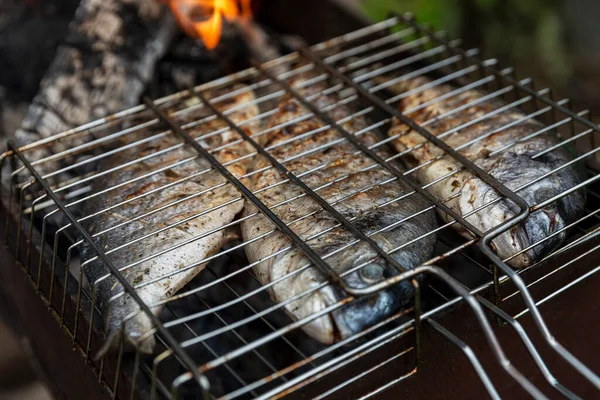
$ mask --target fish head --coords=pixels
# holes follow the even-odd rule
[[[360,229],[368,233],[370,238],[383,250],[391,256],[392,260],[382,257],[375,248],[365,241],[357,241],[355,236],[341,229],[331,232],[327,238],[315,243],[314,249],[320,254],[331,254],[325,260],[349,288],[366,289],[420,265],[431,257],[436,243],[436,236],[433,232],[436,225],[435,210],[421,212],[415,217],[398,224],[410,212],[405,209],[410,206],[420,211],[426,207],[426,202],[411,205],[406,203],[393,203],[387,213],[377,214],[370,212],[360,216],[354,223]],[[303,330],[315,339],[327,344],[346,339],[392,316],[405,306],[413,301],[415,293],[412,280],[421,281],[421,275],[411,279],[406,279],[387,285],[371,294],[355,298],[350,302],[304,325]],[[298,318],[321,313],[326,308],[347,298],[350,294],[345,292],[341,285],[330,284],[321,288],[310,296],[306,296],[287,309]],[[306,290],[308,281],[313,289],[327,279],[317,268],[308,268],[295,278],[297,283],[286,287],[301,287]],[[279,256],[282,260],[293,256],[289,252]],[[309,260],[303,259],[299,264],[304,265]],[[294,261],[285,260],[286,265]],[[288,296],[291,290],[284,290]]]
[[[542,208],[533,211],[526,220],[510,228],[493,239],[492,248],[501,259],[509,259],[507,263],[517,269],[524,268],[538,261],[562,243],[566,236],[565,228],[583,209],[585,202],[585,195],[583,191],[576,191],[566,196],[558,196],[577,184],[578,180],[571,171],[566,170],[555,174],[550,173],[556,168],[555,163],[544,162],[544,160],[533,160],[529,154],[514,155],[508,154],[489,172],[502,184],[513,191],[531,207],[553,200]],[[519,214],[521,210],[514,202],[504,197],[499,200],[500,195],[488,184],[477,178],[470,178],[463,187],[459,201],[463,215],[488,205],[466,219],[483,232],[487,232]],[[489,205],[493,200],[494,204]]]
[[[401,308],[412,301],[415,294],[412,279],[406,279],[366,296],[358,298],[341,308],[333,312],[332,316],[337,332],[341,339],[349,337],[391,316]],[[351,262],[352,272],[344,276],[344,280],[351,288],[364,289],[370,287],[400,274],[400,270],[383,259],[367,244],[362,242],[353,247],[352,251],[345,255]],[[398,251],[391,254],[392,258],[406,270],[412,269],[424,261],[416,248],[408,248],[402,251]],[[372,237],[383,250],[390,251],[394,244],[390,242],[389,233],[372,235]],[[420,281],[422,277],[415,278]]]

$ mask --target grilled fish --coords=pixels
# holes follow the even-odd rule
[[[399,105],[399,110],[456,149],[509,189],[513,190],[531,206],[541,203],[580,183],[583,179],[579,170],[572,165],[564,166],[572,159],[560,145],[555,133],[517,109],[507,107],[503,100],[483,98],[487,94],[476,89],[452,93],[456,88],[447,84],[432,86],[425,76],[400,82],[392,91],[405,94]],[[399,120],[395,120],[388,134],[396,139],[392,142],[399,152],[407,152],[403,159],[412,167],[421,166],[416,174],[420,183],[427,184],[441,179],[427,189],[438,199],[447,201],[447,205],[482,232],[489,231],[520,211],[514,203],[504,198],[484,208],[479,208],[500,197],[498,193],[489,185],[465,169],[442,180],[443,177],[461,168],[461,164],[449,156],[440,157],[443,152]],[[585,191],[578,190],[533,213],[523,222],[495,238],[492,243],[494,250],[503,260],[512,257],[508,262],[513,268],[523,268],[539,260],[562,243],[567,235],[564,230],[551,237],[582,214],[585,204]],[[453,224],[463,236],[471,237],[470,233],[458,224]],[[443,211],[440,215],[443,220],[451,220]]]
[[[392,256],[407,270],[418,266],[431,256],[436,240],[434,234],[427,235],[436,227],[435,213],[419,194],[408,195],[412,190],[349,143],[334,129],[324,129],[322,122],[316,117],[295,120],[309,113],[297,100],[289,96],[281,100],[276,112],[267,123],[269,130],[264,143],[271,153],[291,171],[331,204],[335,209],[388,252],[401,246]],[[378,253],[365,242],[352,243],[357,238],[309,196],[301,196],[304,192],[299,186],[289,182],[280,184],[286,177],[274,168],[266,169],[270,164],[266,158],[257,157],[249,185],[266,205],[339,274],[348,273],[343,277],[350,286],[364,288],[397,274],[397,269],[376,257]],[[267,235],[275,226],[266,216],[259,214],[242,221],[242,237],[249,243],[244,247],[250,262],[257,263],[253,270],[261,284],[267,285],[270,296],[276,303],[285,303],[285,310],[295,321],[313,315],[347,297],[339,287],[330,285],[318,288],[327,278],[314,266],[309,266],[308,258],[293,245],[286,235],[277,230]],[[410,282],[404,281],[369,298],[362,298],[315,319],[302,327],[310,337],[327,344],[347,338],[389,316],[411,300],[413,288]],[[323,94],[324,86],[316,84],[301,89],[301,84],[311,78],[307,73],[289,81],[304,96],[318,95],[313,101],[321,109],[326,109],[339,100],[336,96]],[[345,130],[356,134],[368,125],[364,119],[358,117],[342,123]],[[348,106],[339,105],[328,114],[338,121],[352,114]],[[378,138],[374,131],[363,131],[358,137],[367,147],[377,143]],[[243,216],[251,216],[258,210],[252,203],[246,202]],[[391,156],[390,150],[380,145],[376,151],[384,158]],[[365,267],[350,271],[364,263]]]
[[[227,230],[218,230],[233,220],[242,209],[243,202],[238,191],[226,182],[225,178],[212,168],[208,161],[186,145],[167,152],[169,147],[181,144],[182,140],[173,134],[163,137],[128,149],[108,158],[99,170],[104,171],[146,156],[150,157],[116,170],[103,179],[98,179],[94,192],[121,184],[117,195],[113,192],[92,198],[86,205],[86,215],[100,213],[86,222],[86,227],[122,274],[136,288],[136,292],[157,316],[164,305],[157,304],[168,299],[199,273],[206,265],[197,263],[214,254],[230,239]],[[107,337],[107,348],[116,342],[123,326],[126,340],[133,344],[153,327],[150,318],[142,312],[129,316],[139,310],[137,303],[127,294],[123,294],[124,288],[109,272],[107,266],[98,259],[87,263],[84,270],[91,285],[97,284],[97,297],[99,306],[104,313]],[[207,148],[214,149],[240,139],[239,134],[229,131],[208,135],[227,126],[219,118],[211,121],[191,129],[189,133],[196,138],[207,135],[200,143]],[[254,98],[253,92],[241,92],[227,104],[218,106],[221,110],[248,105],[228,115],[236,124],[259,114],[257,107],[249,104]],[[217,151],[214,155],[222,164],[237,159],[251,151],[251,146],[244,142]],[[239,177],[246,173],[246,163],[234,162],[226,168],[234,175]],[[152,337],[139,343],[141,351],[151,353],[155,342]],[[96,255],[90,247],[83,247],[83,260],[91,260]],[[248,134],[254,134],[257,125],[250,123],[245,128]],[[148,136],[146,132],[135,136],[136,141]],[[128,203],[118,207],[113,205],[124,200]],[[157,173],[136,180],[153,171]],[[180,161],[192,158],[187,162]]]

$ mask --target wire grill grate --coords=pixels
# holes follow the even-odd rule
[[[537,90],[530,79],[517,80],[511,69],[497,70],[495,60],[477,60],[478,50],[461,50],[459,41],[447,41],[442,33],[431,33],[408,16],[399,16],[222,79],[140,106],[18,149],[10,143],[1,163],[11,165],[8,215],[5,238],[15,248],[28,247],[20,262],[57,319],[115,395],[143,387],[153,396],[193,397],[198,391],[211,398],[281,397],[303,388],[319,398],[341,395],[368,376],[372,383],[363,387],[365,399],[378,394],[418,371],[423,320],[466,353],[491,397],[500,397],[473,350],[433,318],[463,300],[471,307],[498,361],[513,379],[535,398],[545,397],[515,366],[510,366],[483,309],[502,320],[518,333],[549,384],[569,399],[577,396],[555,379],[517,319],[530,312],[551,348],[594,385],[600,387],[600,379],[552,338],[537,307],[594,274],[599,267],[590,269],[564,285],[547,282],[593,254],[598,228],[596,173],[598,127],[589,121],[589,111],[573,112],[567,99],[553,100],[550,89]],[[572,162],[589,166],[584,182],[532,208],[443,138],[513,107],[524,111],[523,118],[512,125],[535,119],[546,124],[532,135],[543,135],[555,129],[561,137],[560,146],[575,146],[580,154]],[[411,190],[374,208],[385,213],[386,206],[421,195],[429,199],[429,206],[382,229],[390,230],[437,208],[453,218],[395,248],[385,249],[337,207],[344,201],[320,195],[334,183],[353,180],[357,170],[316,186],[309,184],[309,177],[328,167],[327,163],[297,169],[304,157],[349,143],[357,157],[366,156],[371,162],[360,171],[385,170],[387,179],[359,186],[352,196],[401,181]],[[116,255],[137,249],[163,233],[184,230],[190,221],[224,212],[244,201],[257,209],[177,242],[179,249],[216,234],[226,234],[260,214],[271,220],[273,228],[250,241],[234,240],[220,250],[149,281],[128,278],[128,272],[175,249],[158,245],[152,252],[123,266]],[[502,260],[488,246],[496,236],[525,220],[529,215],[583,187],[588,189],[588,208],[583,216],[560,230],[570,232],[567,242],[540,261],[516,272],[506,264],[519,253]],[[265,259],[250,263],[243,255],[245,247],[278,231],[286,235],[291,245],[268,257],[274,257],[297,248],[329,279],[278,304],[269,299],[269,289],[298,273],[292,272],[265,286],[253,268]],[[360,332],[331,344],[321,344],[304,334],[302,327],[338,309],[405,281],[414,286],[414,302]],[[157,340],[153,355],[127,354],[123,337],[118,352],[91,359],[101,348],[102,311],[97,297],[102,284],[115,278],[143,309],[126,314],[126,322],[142,312],[153,318],[153,330],[141,333],[140,342]],[[428,128],[433,121],[418,123],[410,118],[417,108],[400,113],[396,106],[409,94],[451,82],[457,88],[427,103],[445,101],[474,88],[488,92],[475,103],[500,98],[506,105],[436,136]],[[521,212],[484,233],[448,206],[448,199],[436,198],[429,189],[465,170],[470,171],[497,191],[499,201],[509,199]],[[396,162],[424,144],[384,158],[379,151],[393,141],[382,134],[376,143],[368,144],[362,139],[372,132],[385,133],[394,119],[400,120],[461,166],[425,186],[414,178],[423,165],[403,171]],[[339,274],[329,263],[333,254],[320,254],[307,243],[335,229],[347,231],[354,239],[334,253],[365,243],[399,273],[363,288],[348,283],[349,272]],[[313,199],[336,223],[306,240],[296,230],[314,211],[291,221],[282,219],[278,211],[304,197]],[[316,313],[292,320],[283,307],[327,286],[337,286],[345,295]],[[93,221],[194,182],[205,182],[204,187],[191,192],[183,190],[156,208],[142,208],[104,230],[91,231]],[[146,304],[134,291],[178,277],[206,263],[204,270],[183,289],[161,301]],[[438,237],[434,257],[415,269],[407,268],[392,255],[409,246]],[[311,140],[326,131],[336,132],[335,139],[282,160],[277,149],[298,141]],[[297,117],[268,127],[263,124],[277,115],[278,103],[292,97],[304,108]],[[269,133],[317,120],[313,128],[267,147],[261,144]],[[209,205],[160,226],[145,223],[170,210],[198,205],[200,199]],[[424,75],[431,79],[407,93],[393,94],[393,84]],[[255,175],[278,170],[282,179],[258,190],[249,184]],[[298,188],[278,203],[265,204],[265,192],[292,184]],[[142,225],[126,241],[105,243],[100,240],[125,227]],[[111,272],[92,283],[83,273],[100,259]],[[373,372],[397,366],[394,379],[377,380]],[[173,171],[202,161],[201,167],[184,176]],[[474,104],[462,104],[436,119],[457,115]],[[461,225],[474,237],[468,240],[454,233],[453,225]],[[259,171],[246,168],[262,156],[269,163]],[[111,177],[132,170],[140,171],[116,183]],[[337,99],[323,108],[316,100],[324,95]],[[368,121],[363,128],[353,131],[347,127],[356,120]],[[130,194],[127,187],[148,184],[140,193]],[[117,307],[124,294],[113,296],[108,307]],[[89,214],[84,210],[91,201],[102,204]],[[336,111],[345,107],[353,112],[336,119]],[[480,296],[493,289],[494,304]],[[547,291],[534,299],[531,293],[541,286]],[[85,257],[85,246],[92,246],[94,257]],[[158,319],[150,310],[165,305]],[[170,178],[154,185],[159,175]],[[427,274],[424,284],[415,279]],[[326,376],[339,377],[327,384]],[[51,148],[52,156],[39,150]],[[564,262],[565,254],[577,254]],[[121,372],[131,378],[124,383]],[[484,132],[480,140],[495,132]]]

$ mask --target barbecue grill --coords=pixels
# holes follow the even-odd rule
[[[537,89],[531,79],[518,79],[511,68],[500,69],[494,59],[481,60],[477,49],[462,49],[460,41],[447,39],[443,33],[428,30],[407,13],[389,19],[206,84],[156,100],[145,99],[144,104],[20,148],[10,141],[1,161],[10,185],[4,205],[4,238],[27,277],[62,329],[112,396],[119,397],[213,398],[350,397],[388,397],[432,366],[421,356],[434,330],[445,339],[444,346],[459,346],[489,397],[501,398],[505,383],[535,398],[589,396],[600,388],[598,360],[562,344],[546,321],[553,318],[551,309],[539,307],[552,300],[559,301],[593,278],[599,267],[592,261],[598,248],[596,237],[599,229],[597,181],[597,138],[600,128],[590,120],[589,111],[574,111],[567,99],[554,99],[551,89]],[[110,253],[131,247],[155,231],[133,241],[118,244],[118,248],[100,248],[83,222],[98,215],[81,215],[81,204],[99,195],[110,199],[108,208],[125,207],[130,200],[116,196],[121,185],[99,189],[92,184],[113,171],[98,169],[102,159],[172,134],[223,175],[223,184],[235,187],[282,231],[329,279],[328,284],[339,286],[348,295],[343,301],[305,319],[293,320],[283,312],[283,303],[273,303],[243,256],[244,241],[235,242],[207,259],[208,265],[199,276],[169,301],[158,319],[149,310],[156,304],[138,304],[153,320],[156,328],[139,339],[143,341],[154,335],[158,345],[153,356],[128,352],[122,341],[118,352],[95,358],[104,343],[102,315],[96,304],[95,282],[86,282],[79,253],[86,241],[134,298],[136,285],[125,280],[127,266],[111,262]],[[449,212],[455,219],[426,234],[439,236],[435,256],[422,265],[364,289],[352,287],[294,233],[293,225],[280,221],[272,209],[264,205],[251,190],[212,155],[217,149],[206,148],[189,130],[219,118],[256,149],[250,157],[269,156],[272,149],[259,147],[244,131],[245,123],[236,124],[217,108],[241,90],[255,90],[261,113],[256,120],[267,120],[279,98],[294,96],[306,109],[305,118],[317,118],[373,160],[373,167],[388,169],[395,179],[410,184],[414,192],[427,196],[432,206]],[[394,106],[404,97],[388,91],[395,82],[421,75],[431,77],[431,86],[455,82],[454,96],[474,87],[526,112],[526,119],[538,119],[546,124],[535,136],[556,130],[563,146],[579,150],[573,161],[587,170],[584,182],[533,208],[477,166]],[[368,148],[328,113],[339,105],[349,105],[355,112],[350,118],[368,117],[369,129],[384,132],[393,118],[398,118],[462,165],[459,170],[449,171],[445,179],[466,168],[520,207],[520,213],[489,232],[479,232],[445,206],[446,199],[433,198],[413,177],[418,167],[401,172],[390,163],[402,154],[383,160],[373,149],[388,144],[388,138]],[[493,238],[523,221],[531,213],[584,186],[588,192],[589,203],[585,215],[567,227],[568,240],[541,261],[516,272],[488,246]],[[405,280],[416,286],[413,304],[358,334],[329,346],[317,343],[302,332],[301,326],[340,307]],[[317,71],[315,80],[304,85],[327,82],[327,93],[337,93],[340,101],[329,109],[320,109],[288,85],[287,79],[308,70]],[[308,188],[300,177],[285,167],[290,160],[272,160],[271,168],[285,172],[286,178],[338,219],[339,225],[355,233],[357,242],[370,239],[349,220],[335,214],[334,204],[319,196],[319,188]],[[454,333],[444,321],[468,316],[487,345],[474,347]],[[514,362],[504,340],[506,332],[515,333],[526,349],[517,359],[528,359],[522,364]],[[475,235],[473,239],[464,239],[452,231],[452,224],[461,224]],[[148,154],[113,168],[123,168],[157,154]],[[491,378],[498,368],[505,370],[500,380]],[[222,96],[210,98],[205,93],[217,89]],[[448,379],[467,372],[445,371]],[[423,285],[415,282],[416,275],[426,275]],[[46,148],[59,149],[50,155],[39,150]],[[535,324],[520,324],[525,316]],[[599,349],[595,342],[589,352]],[[190,178],[181,177],[173,185]]]

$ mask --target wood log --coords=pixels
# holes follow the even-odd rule
[[[14,136],[18,144],[22,145],[45,138],[88,122],[136,105],[153,72],[156,63],[168,48],[176,28],[171,14],[167,8],[155,0],[82,0],[71,23],[63,45],[59,47],[55,58],[41,82],[39,91],[29,108],[21,127]],[[28,153],[31,159],[37,159],[64,150],[65,144],[57,144],[49,148],[38,151],[34,154]],[[68,146],[79,144],[69,141]]]

